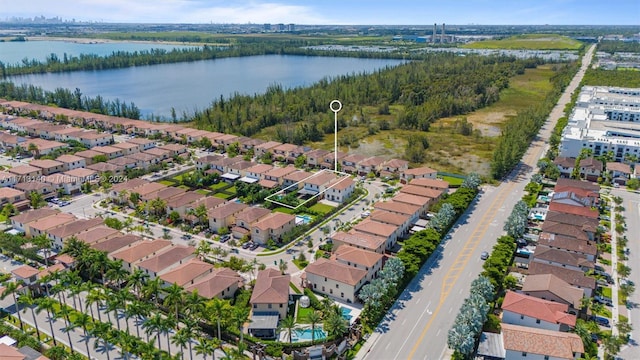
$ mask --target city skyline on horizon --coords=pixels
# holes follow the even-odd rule
[[[32,0],[26,3],[3,2],[3,19],[43,17],[48,18],[60,18],[67,21],[117,23],[226,24],[292,23],[302,25],[426,25],[437,23],[460,25],[640,25],[640,2],[633,0],[616,0],[612,3],[592,0],[544,0],[515,2],[506,0],[467,0],[450,3],[430,0],[397,2],[352,0],[346,1],[327,0],[318,4],[314,4],[292,0],[238,0],[234,1],[208,0],[141,0],[133,3],[125,0],[58,0],[54,8],[46,0]]]

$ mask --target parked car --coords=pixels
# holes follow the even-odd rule
[[[609,319],[599,316],[592,316],[591,320],[595,321],[598,325],[604,326],[606,327],[610,327],[610,324]]]
[[[257,243],[252,243],[250,247],[249,248],[251,251],[256,250],[259,246],[259,244]]]
[[[66,201],[62,201],[58,202],[58,205],[61,207],[66,206],[70,204],[70,202]]]
[[[613,306],[612,299],[611,299],[607,297],[597,295],[592,299],[597,302],[599,303],[610,307]]]
[[[489,256],[489,253],[487,251],[483,251],[481,254],[481,259],[483,260],[487,260]]]
[[[245,242],[242,246],[243,249],[249,249],[247,248],[251,247],[252,243],[250,242]]]
[[[223,243],[228,242],[226,241],[230,240],[230,236],[228,235],[224,235],[220,237],[220,242]]]

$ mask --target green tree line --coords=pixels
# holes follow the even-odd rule
[[[122,102],[118,99],[112,100],[106,100],[99,95],[93,98],[82,95],[81,91],[77,88],[73,91],[63,88],[57,88],[53,91],[48,91],[37,86],[25,84],[16,85],[12,82],[6,81],[0,81],[0,97],[9,100],[14,100],[46,105],[54,105],[63,108],[128,118],[133,119],[139,119],[141,114],[139,108],[132,102],[128,103]]]
[[[401,128],[428,131],[430,124],[439,118],[463,114],[488,105],[498,100],[500,91],[508,86],[510,77],[524,72],[526,67],[534,67],[540,63],[539,59],[520,60],[510,57],[490,57],[474,56],[460,57],[453,54],[425,54],[423,60],[409,62],[395,67],[382,69],[371,74],[354,74],[322,79],[312,87],[285,89],[277,85],[270,86],[264,94],[251,96],[238,94],[228,99],[221,98],[213,102],[209,108],[196,112],[192,120],[199,129],[252,136],[265,128],[275,126],[276,140],[297,144],[321,140],[324,135],[334,131],[334,121],[327,104],[338,97],[345,105],[343,110],[344,116],[339,117],[339,128],[345,128],[348,118],[362,113],[362,108],[366,106],[386,108],[390,105],[400,105],[401,112],[391,115],[392,119],[382,121],[376,125],[381,129]]]

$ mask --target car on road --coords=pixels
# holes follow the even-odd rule
[[[182,237],[182,239],[186,240],[190,240],[192,237],[192,235],[188,234],[184,234]]]
[[[254,251],[252,250],[256,250],[259,246],[259,244],[257,243],[252,243],[250,247],[249,246],[249,250]]]
[[[250,242],[245,242],[242,246],[243,249],[249,249],[247,248],[251,247],[252,243]]]
[[[483,260],[487,260],[489,256],[489,253],[487,251],[483,251],[481,254],[480,258]]]
[[[61,207],[66,206],[70,204],[70,202],[66,201],[62,201],[58,202],[58,205]]]
[[[447,234],[444,238],[444,240],[448,240],[452,239],[452,235],[451,234]]]
[[[230,241],[230,236],[228,235],[225,235],[221,236],[219,241],[222,243],[224,243],[228,241],[229,239]]]
[[[233,248],[229,251],[232,253],[238,254],[239,253],[238,249],[234,248]]]

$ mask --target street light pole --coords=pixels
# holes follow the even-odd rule
[[[342,109],[342,105],[340,101],[338,100],[333,100],[330,104],[330,108],[333,113],[334,111],[334,171],[338,171],[338,147],[337,138],[338,128],[337,113]]]

